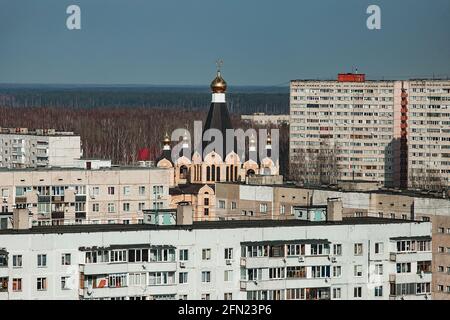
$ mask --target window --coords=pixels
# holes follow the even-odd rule
[[[252,268],[248,269],[247,270],[247,280],[252,281],[261,280],[262,278],[262,269]]]
[[[362,287],[354,287],[354,298],[361,298],[362,296]]]
[[[37,290],[40,291],[46,291],[47,289],[47,278],[41,277],[39,278],[37,278]]]
[[[330,277],[330,266],[312,266],[311,268],[312,274],[312,278],[326,278]]]
[[[184,284],[188,282],[188,272],[180,272],[179,275],[179,284]]]
[[[397,263],[396,265],[396,269],[397,273],[410,273],[411,271],[411,263]]]
[[[21,268],[22,266],[22,255],[13,255],[13,267],[16,268]]]
[[[408,218],[407,214],[402,214],[402,218],[403,220],[407,220]]]
[[[362,273],[363,273],[362,269],[362,265],[355,265],[354,268],[354,276],[357,277],[362,277]]]
[[[416,286],[416,294],[419,294],[430,293],[431,289],[431,285],[428,281],[428,283],[417,283]]]
[[[99,195],[99,187],[92,187],[92,195],[95,196]]]
[[[232,293],[224,293],[224,300],[232,300]]]
[[[47,265],[47,255],[45,254],[38,254],[37,259],[37,266],[40,267],[46,267]]]
[[[128,262],[148,262],[149,257],[148,253],[148,249],[129,249],[128,252]]]
[[[205,196],[204,200],[204,204],[205,206],[209,206],[209,198],[206,198]]]
[[[286,289],[286,300],[304,300],[305,298],[305,289],[303,288],[293,288],[291,289]],[[254,296],[255,300],[257,298],[256,295]],[[250,298],[252,298],[251,296]]]
[[[144,210],[145,206],[145,203],[143,202],[139,202],[138,205],[138,210],[140,211]]]
[[[64,253],[66,254],[62,254],[61,259],[61,264],[64,265],[71,265],[71,254],[69,253]]]
[[[108,203],[108,213],[114,213],[115,211],[115,204],[113,203]]]
[[[202,260],[210,260],[211,258],[211,249],[207,248],[209,249],[202,249]]]
[[[450,234],[450,228],[447,228],[446,231],[447,234]]]
[[[260,212],[263,213],[267,213],[267,204],[263,203],[261,204],[260,205]]]
[[[207,283],[211,282],[211,272],[209,271],[202,271],[201,275],[202,281],[203,283]]]
[[[447,274],[450,274],[450,267],[449,265],[446,269]]]
[[[225,270],[224,273],[224,280],[225,282],[229,282],[233,281],[233,271],[231,270]]]
[[[224,253],[224,258],[229,260],[233,259],[233,248],[225,248]]]
[[[115,193],[115,187],[110,186],[109,188],[108,186],[108,195],[114,195]]]
[[[123,211],[125,212],[129,212],[130,210],[130,203],[123,203]]]
[[[12,291],[14,292],[18,292],[22,291],[22,279],[20,278],[13,278],[12,287]]]
[[[201,300],[210,300],[210,294],[205,293],[201,295]]]
[[[438,247],[438,252],[440,253],[444,253],[444,247],[440,247],[442,246]]]
[[[384,250],[383,243],[381,242],[377,242],[379,243],[375,243],[375,253],[378,254],[382,254]]]
[[[145,186],[139,186],[139,195],[145,195]]]
[[[175,249],[173,248],[167,248],[169,249],[161,248],[150,249],[150,261],[155,262],[174,262],[175,260]]]
[[[329,245],[327,244],[311,244],[311,255],[328,255],[330,251]]]
[[[337,256],[341,256],[342,254],[342,245],[340,244],[334,244],[333,247],[333,254]]]
[[[128,262],[127,255],[127,250],[114,250],[110,251],[110,262]]]
[[[129,286],[146,286],[146,278],[147,274],[142,272],[138,272],[140,273],[130,273],[129,276]]]
[[[61,290],[68,290],[72,289],[69,287],[71,287],[69,283],[69,278],[71,278],[67,276],[63,276],[62,278],[61,276]]]
[[[174,284],[175,280],[175,273],[173,272],[150,272],[149,275],[150,279],[149,283],[151,284],[149,285],[169,285]]]
[[[287,267],[286,270],[286,276],[288,279],[297,278],[306,278],[307,274],[306,273],[306,267],[304,266],[293,266],[291,267]]]
[[[226,205],[224,200],[220,200],[219,199],[218,204],[219,209],[225,209],[225,207]]]
[[[362,255],[363,253],[363,244],[361,243],[357,243],[355,244],[354,245],[354,255]]]
[[[375,274],[378,275],[383,275],[383,264],[376,264],[375,267]]]
[[[285,205],[280,205],[280,214],[283,215],[285,214],[285,208],[286,210]]]
[[[233,201],[231,203],[231,209],[233,210],[237,208],[237,203]]]
[[[377,286],[374,288],[375,294],[374,292],[375,297],[382,297],[383,295],[383,287],[381,286]]]
[[[444,272],[444,266],[440,265],[442,266],[438,266],[438,272]]]
[[[437,288],[438,293],[439,292],[443,292],[444,288],[444,286],[442,285],[438,285]]]
[[[269,268],[269,279],[284,279],[285,277],[285,268],[281,268],[279,267],[277,268]],[[291,270],[290,270],[291,272],[293,271]]]
[[[111,288],[115,288],[126,287],[127,285],[127,274],[123,273],[121,274],[110,274],[108,277],[108,286]]]
[[[92,206],[92,211],[95,212],[99,212],[99,203],[93,203]]]
[[[179,260],[182,261],[188,261],[188,255],[189,257],[188,250],[189,249],[182,249],[180,250],[179,251]]]
[[[204,216],[209,216],[209,208],[204,208]]]
[[[342,272],[342,267],[340,266],[333,266],[333,277],[337,278],[341,276]]]
[[[126,195],[130,195],[131,191],[131,190],[130,186],[124,186],[123,189],[123,194]]]
[[[341,288],[333,288],[333,299],[340,299],[341,297]]]
[[[163,194],[164,189],[162,185],[156,185],[158,186],[153,186],[153,194],[155,195],[159,195]]]
[[[442,227],[439,227],[438,229],[438,233],[439,233],[443,234],[445,231],[446,230]]]
[[[287,256],[296,256],[305,255],[305,245],[303,244],[290,244],[288,245],[287,246]]]

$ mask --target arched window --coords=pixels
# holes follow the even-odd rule
[[[230,169],[228,165],[226,168],[226,180],[228,183],[229,179],[229,175]]]
[[[234,178],[236,182],[238,179],[238,173],[237,175],[238,170],[236,169],[238,169],[236,165],[234,168]]]
[[[212,173],[211,171],[212,177],[212,181],[215,181],[216,179],[215,173],[216,175],[215,165],[212,165],[211,169]]]
[[[210,168],[211,167],[207,166],[206,171],[206,180],[208,181],[212,180],[210,178],[211,174],[210,172]]]
[[[220,175],[220,169],[219,165],[216,169],[216,181],[219,181],[219,183],[221,178]]]
[[[230,171],[230,181],[233,181],[233,170],[234,166],[232,165],[231,164]]]
[[[183,164],[180,168],[180,179],[186,179],[188,175],[188,168],[184,165]]]
[[[248,169],[246,175],[249,176],[255,175],[255,171],[253,169],[249,169],[249,171]]]

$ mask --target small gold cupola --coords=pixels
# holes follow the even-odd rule
[[[225,80],[222,78],[220,69],[223,63],[223,61],[221,60],[219,60],[216,62],[217,66],[217,73],[215,79],[212,81],[210,86],[213,93],[225,93],[227,88],[227,84]]]

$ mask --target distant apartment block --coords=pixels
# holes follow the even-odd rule
[[[322,81],[312,80],[292,80],[290,88],[290,161],[297,170],[296,175],[307,184],[332,184],[339,180],[359,180],[374,181],[386,186],[394,187],[431,188],[439,189],[439,185],[448,186],[450,177],[450,152],[450,134],[447,127],[450,114],[450,80],[367,81],[363,74],[340,74],[337,80]]]
[[[0,229],[11,227],[12,218],[14,209],[28,209],[32,225],[50,225],[100,223],[121,223],[130,224],[142,222],[144,209],[161,208],[168,208],[169,202],[169,183],[172,171],[165,169],[142,167],[112,167],[103,169],[65,168],[11,169],[0,169],[0,196],[1,202]]]
[[[80,136],[76,135],[72,132],[59,132],[52,129],[38,129],[32,132],[26,128],[0,128],[0,167],[13,168],[42,167],[48,166],[67,167],[73,166],[76,159],[80,159],[82,154]]]
[[[241,115],[242,120],[256,124],[262,125],[266,125],[270,124],[275,125],[289,124],[289,115],[279,114],[272,114],[258,113],[254,113],[250,115]]]
[[[0,299],[160,300],[174,299],[231,300],[239,299],[254,300],[330,300],[349,299],[402,300],[431,299],[431,273],[428,272],[431,264],[431,248],[430,223],[372,218],[348,218],[341,221],[315,223],[308,221],[261,221],[257,223],[240,221],[206,222],[183,226],[111,225],[63,226],[14,231],[6,230],[0,231]]]

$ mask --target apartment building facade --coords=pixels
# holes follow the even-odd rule
[[[411,80],[404,84],[406,90],[408,103],[407,122],[408,152],[408,186],[412,188],[433,189],[439,189],[446,187],[450,184],[450,80]]]
[[[438,189],[449,186],[449,164],[450,132],[445,126],[449,124],[450,92],[450,80],[367,81],[363,74],[339,74],[337,81],[295,80],[291,81],[290,90],[290,161],[296,178],[308,184],[332,184],[339,180],[358,180],[374,181],[389,187]]]
[[[65,167],[70,167],[74,166],[76,160],[82,156],[80,136],[76,135],[72,132],[59,132],[53,129],[39,129],[32,131],[27,128],[0,128],[0,167],[13,168],[42,167],[50,166]]]
[[[386,190],[349,191],[327,188],[318,189],[298,187],[290,185],[246,185],[238,183],[217,183],[216,188],[216,215],[218,219],[249,220],[271,219],[278,220],[287,220],[298,219],[301,213],[306,210],[315,210],[327,205],[329,199],[340,199],[342,203],[342,216],[356,218],[371,217],[406,220],[427,221],[432,222],[433,252],[433,262],[432,267],[433,277],[432,290],[434,299],[450,299],[450,200],[446,198],[431,197],[430,195],[411,192],[398,192]]]
[[[142,222],[144,209],[161,208],[169,208],[169,185],[172,172],[167,169],[140,167],[111,167],[94,170],[90,170],[79,168],[49,168],[27,169],[0,169],[1,215],[2,228],[11,227],[12,216],[14,208],[23,208],[29,211],[32,225],[46,225],[98,223],[137,223]]]
[[[430,223],[368,218],[358,219],[350,218],[334,223],[315,223],[304,221],[261,221],[258,225],[251,221],[195,223],[189,226],[114,225],[61,226],[48,228],[41,227],[13,232],[8,230],[0,231],[0,299],[116,299],[120,300],[163,299],[237,299],[260,300],[284,299],[290,300],[367,299],[430,299],[431,275],[428,271],[431,263]]]
[[[267,114],[259,112],[258,113],[254,113],[250,115],[241,115],[241,119],[244,121],[260,125],[273,125],[280,126],[285,124],[289,124],[289,115],[285,114]]]

